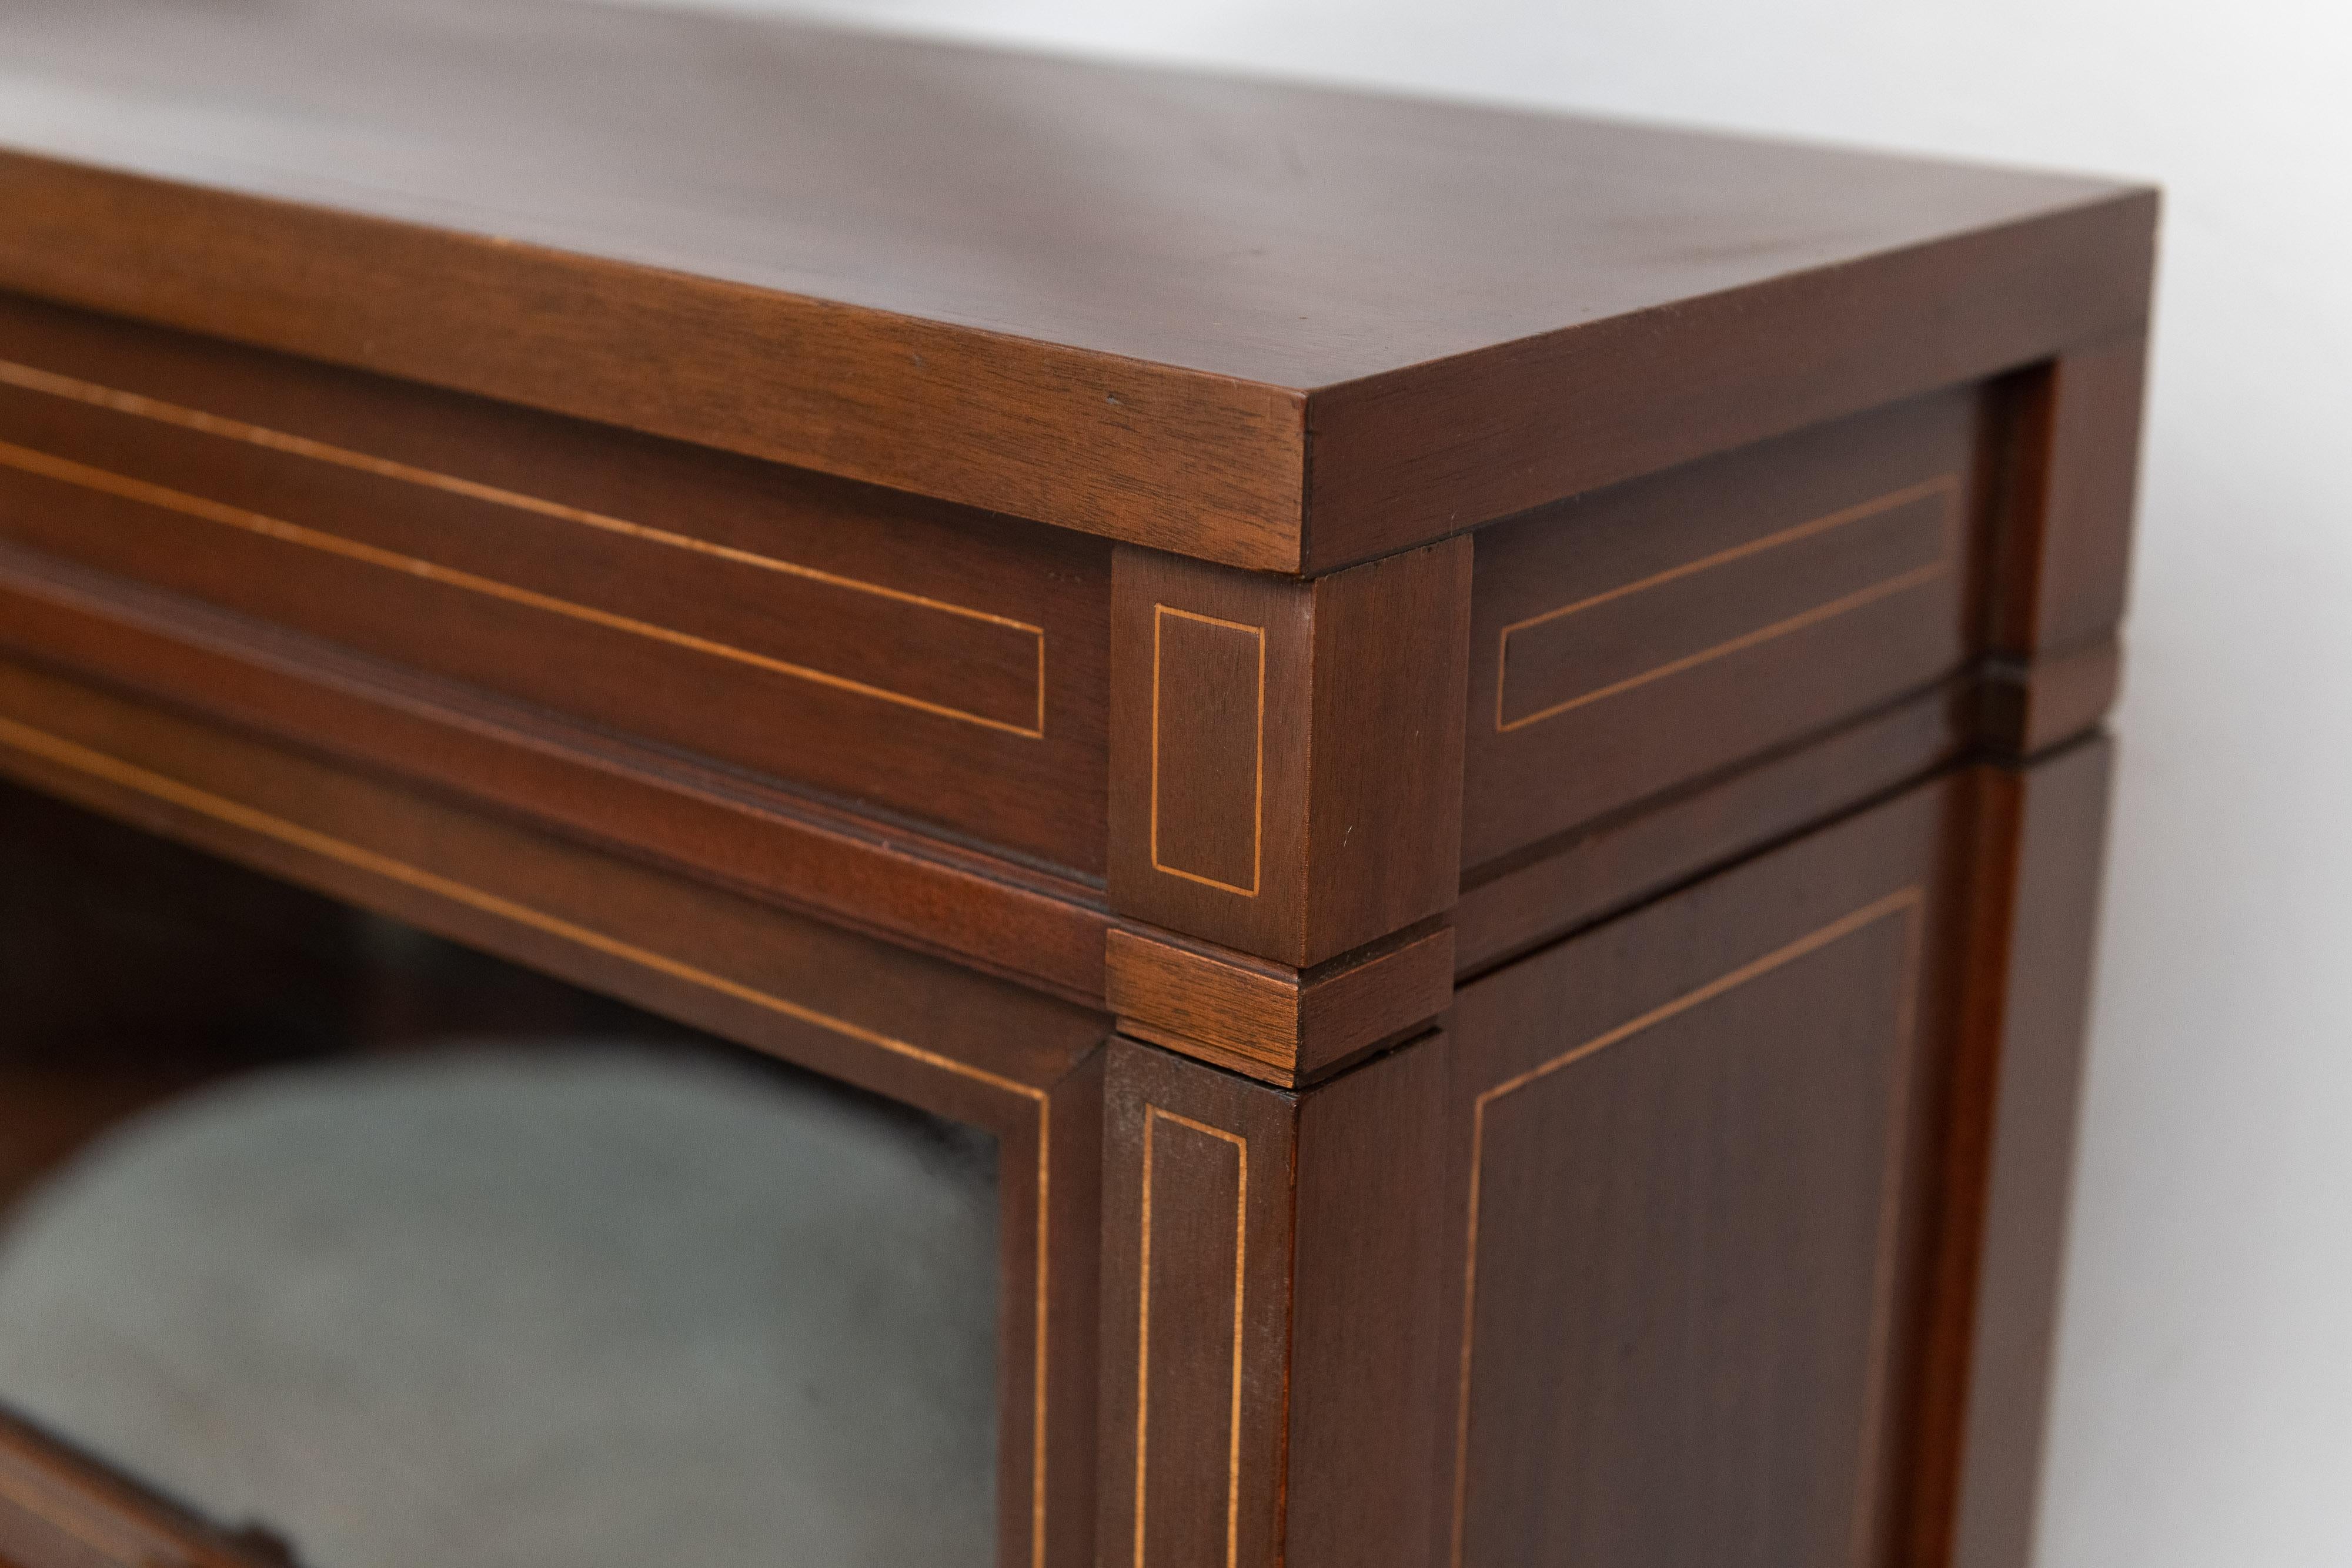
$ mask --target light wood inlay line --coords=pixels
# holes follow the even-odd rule
[[[1247,897],[1258,897],[1262,878],[1265,684],[1265,628],[1185,611],[1163,604],[1154,604],[1149,839],[1149,855],[1154,871]],[[1170,616],[1251,634],[1256,641],[1255,738],[1254,773],[1252,870],[1247,887],[1164,863],[1160,853],[1160,818],[1161,684],[1161,626]]]
[[[1884,1351],[1889,1331],[1893,1288],[1893,1243],[1899,1210],[1902,1152],[1906,1141],[1910,1067],[1921,941],[1922,887],[1916,884],[1894,893],[1480,1092],[1474,1103],[1467,1201],[1465,1259],[1457,1403],[1451,1555],[1452,1568],[1464,1568],[1483,1161],[1487,1107],[1501,1099],[1895,915],[1906,916],[1906,955],[1898,1005],[1895,1077],[1890,1091],[1888,1143],[1882,1173],[1874,1305],[1859,1472],[1863,1477],[1852,1536],[1858,1568],[1874,1507],[1874,1452],[1879,1441]]]
[[[1037,1145],[1033,1407],[1032,1562],[1038,1568],[1045,1561],[1047,1444],[1051,1102],[1045,1090],[962,1061],[782,998],[200,789],[42,730],[0,716],[0,745],[212,820],[602,953],[656,973],[1027,1100],[1035,1107]]]
[[[1942,577],[1952,570],[1956,555],[1958,478],[1947,474],[1507,625],[1497,636],[1496,726],[1497,733],[1508,733],[1792,633]],[[1513,635],[1726,564],[1820,535],[1940,493],[1947,502],[1939,522],[1943,548],[1936,559],[1783,619],[1515,718],[1507,717],[1509,643]]]
[[[1244,1137],[1154,1105],[1146,1104],[1141,1166],[1137,1431],[1135,1469],[1134,1568],[1144,1568],[1146,1553],[1154,1127],[1161,1120],[1230,1144],[1235,1149],[1237,1194],[1235,1214],[1232,1362],[1226,1531],[1227,1568],[1236,1568],[1238,1558],[1239,1452],[1242,1419],[1247,1218],[1247,1143]]]
[[[659,637],[722,656],[735,657],[794,677],[994,729],[1041,739],[1045,728],[1045,637],[1042,626],[533,497],[1,360],[0,383],[103,409],[563,521],[616,535],[1027,633],[1036,643],[1036,716],[1034,726],[1019,725],[633,621],[576,605],[557,612],[583,612],[602,623]],[[475,587],[494,580],[441,568],[454,586]],[[524,594],[539,608],[551,609],[565,602],[514,589],[497,597]],[[129,486],[143,482],[108,475]],[[288,542],[312,544],[311,538],[288,538]]]
[[[1924,957],[1924,922],[1918,892],[1915,888],[1907,915],[1903,973],[1898,994],[1895,1075],[1889,1092],[1890,1121],[1884,1160],[1874,1261],[1872,1325],[1864,1402],[1864,1422],[1857,1447],[1858,1488],[1848,1555],[1855,1568],[1867,1568],[1876,1517],[1880,1466],[1877,1461],[1883,1428],[1887,1343],[1891,1333],[1901,1189],[1909,1131],[1912,1062],[1919,975]]]

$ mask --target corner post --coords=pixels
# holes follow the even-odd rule
[[[1458,899],[1471,546],[1465,536],[1311,580],[1249,573],[1127,547],[1115,556],[1112,602],[1108,889],[1125,927],[1112,934],[1107,952],[1110,1001],[1128,1033],[1280,1085],[1301,1084],[1425,1023],[1445,1006],[1453,982],[1449,912]]]
[[[1444,1205],[1444,1036],[1433,1033],[1303,1092],[1277,1090],[1132,1040],[1111,1044],[1106,1097],[1099,1560],[1105,1568],[1357,1568],[1414,1564],[1433,1536],[1442,1446],[1444,1354],[1437,1333]]]

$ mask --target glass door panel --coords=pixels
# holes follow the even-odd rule
[[[18,791],[0,789],[0,1411],[200,1519],[310,1568],[643,1568],[646,1564],[967,1564],[991,1560],[994,1536],[998,1262],[995,1146],[989,1135],[832,1083],[613,1002]]]

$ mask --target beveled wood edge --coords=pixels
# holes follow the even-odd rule
[[[2154,193],[2123,186],[2023,217],[1664,308],[1613,316],[1331,387],[1289,388],[539,246],[198,186],[19,152],[0,151],[0,203],[20,211],[105,212],[113,229],[154,236],[139,258],[79,226],[50,225],[16,244],[0,233],[0,288],[884,486],[1244,569],[1312,576],[1439,539],[1572,495],[1875,404],[2037,361],[2146,316]],[[1689,370],[1692,309],[1746,317],[1772,303],[1900,280],[1942,246],[1958,244],[2023,264],[2055,235],[2084,292],[2122,301],[2092,308],[2062,298],[2024,309],[1993,279],[1976,290],[2002,329],[1958,351],[1938,335],[1829,380],[1773,355]],[[1709,405],[1752,412],[1717,420],[1662,419],[1660,442],[1637,454],[1558,440],[1560,411],[1593,398],[1675,400],[1695,379],[1719,385]],[[1419,430],[1444,431],[1444,474],[1468,465],[1500,478],[1465,506],[1421,482],[1331,484],[1332,454],[1359,448],[1401,476],[1433,469]],[[1591,386],[1591,362],[1668,327],[1683,348],[1656,385]],[[562,301],[567,334],[545,354],[492,354],[498,310],[527,295],[543,321]],[[861,366],[883,378],[855,395],[817,374],[787,385],[778,365]],[[674,364],[727,382],[737,392],[717,409],[657,371]],[[240,287],[268,254],[306,258],[267,295]],[[1474,378],[1477,419],[1454,406]],[[175,242],[193,232],[214,236],[205,248]],[[1853,348],[1879,339],[1858,321]]]
[[[1450,1006],[1454,991],[1454,942],[1451,926],[1425,922],[1413,929],[1305,970],[1144,928],[1116,925],[1106,935],[1107,1002],[1122,1032],[1284,1088],[1305,1087],[1388,1043],[1417,1031]]]
[[[693,993],[722,998],[816,1031],[997,1090],[1040,1101],[1073,1063],[1043,1075],[1017,1075],[923,1047],[584,924],[573,915],[551,912],[498,891],[475,875],[424,866],[65,735],[0,712],[0,772],[38,789],[296,882],[480,946],[482,930],[531,934],[537,946],[599,956],[626,972],[644,972]],[[378,808],[390,799],[438,823],[525,834],[553,853],[578,853],[542,835],[330,765],[305,767],[306,779],[370,791]],[[491,949],[545,968],[542,958],[518,952],[515,943],[499,941]],[[700,892],[709,886],[694,879],[668,878],[672,885]],[[252,768],[258,748],[247,745],[239,766]]]
[[[138,256],[83,226],[47,228],[15,244],[0,230],[0,288],[850,478],[1244,568],[1295,571],[1304,560],[1305,395],[1298,391],[956,324],[479,235],[191,184],[20,151],[0,150],[0,205],[19,212],[104,212],[112,230],[152,236]],[[511,340],[515,319],[564,323],[546,354],[485,354],[479,346]],[[301,256],[266,295],[251,287],[258,257]],[[664,371],[676,365],[706,381],[688,392]],[[816,367],[794,382],[781,378],[793,364]]]
[[[1315,576],[1682,464],[1937,390],[2049,362],[2079,347],[2145,333],[2152,296],[2159,193],[2150,185],[2116,184],[2041,212],[1659,308],[1601,319],[1308,392],[1307,547],[1298,570]],[[1416,423],[1447,432],[1445,446],[1433,453],[1411,439]],[[1914,325],[1930,292],[1946,329],[1924,334]]]

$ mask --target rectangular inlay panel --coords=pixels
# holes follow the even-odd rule
[[[1150,826],[1151,864],[1159,871],[1254,898],[1259,891],[1263,853],[1265,682],[1265,629],[1160,605],[1154,606]],[[1163,700],[1173,689],[1183,700]]]
[[[1944,475],[1505,626],[1496,647],[1496,730],[1518,729],[1751,649],[1950,573],[1958,566],[1958,477]]]
[[[1476,535],[1464,861],[1472,868],[1917,689],[1961,666],[1978,637],[1982,393],[1961,390],[1913,401],[1601,491]]]
[[[1923,1237],[1916,1176],[1934,1151],[1914,1132],[1936,1092],[1941,971],[1927,972],[1953,789],[1938,783],[1499,971],[1460,992],[1454,1018],[1459,1169],[1448,1554],[1453,1568],[1517,1568],[1536,1543],[1560,1568],[1675,1568],[1732,1562],[1752,1568],[1889,1568],[1897,1546],[1903,1455],[1888,1441],[1916,1385]]]
[[[0,467],[133,504],[164,531],[183,521],[232,529],[846,693],[1031,737],[1045,733],[1045,631],[1015,619],[471,481],[0,359],[0,425],[36,444],[0,441]],[[558,588],[551,561],[589,574],[593,592]],[[236,472],[238,505],[208,497],[225,469]],[[681,597],[663,579],[685,572],[700,591]],[[417,526],[445,507],[457,529]],[[336,496],[333,481],[356,475],[350,497]],[[145,423],[140,426],[89,414],[92,409]],[[232,555],[237,543],[223,538],[213,549]],[[737,606],[756,606],[756,618],[730,612]]]
[[[0,539],[656,742],[878,804],[1090,872],[1100,867],[1107,547],[845,483],[244,350],[0,299]]]
[[[1465,1534],[1457,1562],[1503,1564],[1466,1524],[1502,1513],[1540,1513],[1539,1538],[1561,1542],[1563,1563],[1739,1562],[1796,1568],[1857,1561],[1870,1527],[1888,1308],[1885,1245],[1895,1214],[1916,894],[1873,906],[1644,1018],[1571,1046],[1541,1068],[1486,1091],[1477,1103],[1462,1394]],[[1800,1488],[1734,1500],[1789,1448],[1839,1449],[1847,1462],[1807,1472]],[[1552,1410],[1553,1445],[1535,1449],[1502,1438],[1538,1416],[1528,1400]],[[1478,1364],[1479,1339],[1519,1347],[1509,1364]],[[1760,1110],[1810,1097],[1821,1109],[1801,1120]],[[1705,1302],[1670,1332],[1660,1332],[1676,1302]],[[1685,1510],[1670,1500],[1677,1489],[1712,1504]],[[1620,1260],[1597,1278],[1579,1260]],[[1643,1484],[1661,1473],[1680,1477],[1676,1490]],[[1772,1396],[1801,1385],[1803,1402]],[[1638,1245],[1627,1226],[1652,1228]]]

